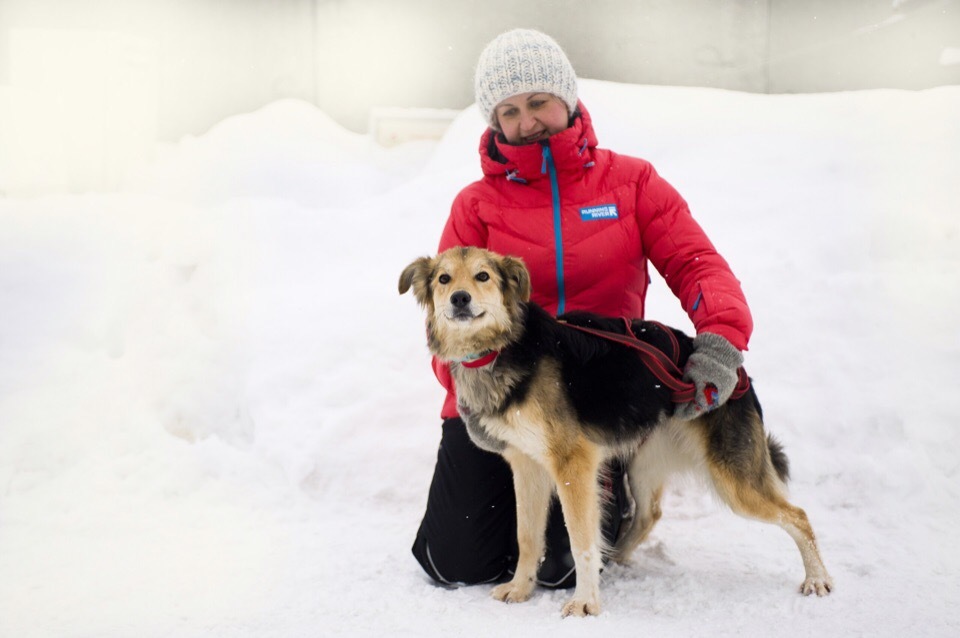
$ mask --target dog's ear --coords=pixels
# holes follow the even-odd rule
[[[502,270],[505,288],[505,292],[512,292],[520,301],[525,302],[529,301],[532,288],[529,273],[523,261],[519,258],[506,256],[501,259],[500,264]]]
[[[415,297],[420,305],[426,306],[430,296],[430,288],[429,283],[434,267],[434,260],[427,257],[421,257],[416,260],[407,266],[401,274],[398,285],[399,294],[405,294],[412,286]]]

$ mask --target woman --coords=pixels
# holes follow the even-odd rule
[[[675,416],[689,419],[724,402],[733,391],[753,322],[738,281],[691,215],[684,200],[646,161],[598,148],[589,113],[578,100],[576,74],[560,46],[545,33],[519,29],[499,35],[482,51],[474,78],[477,104],[489,126],[480,141],[482,179],[467,186],[456,197],[438,249],[469,245],[523,258],[531,274],[534,301],[556,315],[573,309],[609,315],[643,318],[650,262],[677,296],[696,328],[695,351],[685,369],[685,378],[697,386],[697,402],[675,406]],[[441,414],[444,421],[440,448],[425,514],[412,551],[430,577],[444,584],[492,582],[507,577],[516,561],[516,507],[509,466],[499,456],[474,448],[457,413],[454,384],[446,367],[435,360],[434,371],[448,392]],[[542,585],[565,588],[575,585],[573,563],[560,510],[555,500],[547,533],[547,554],[537,577]],[[621,469],[614,464],[603,488],[609,499],[603,533],[608,542],[614,542],[629,507]]]

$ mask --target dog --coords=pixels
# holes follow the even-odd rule
[[[600,613],[599,576],[605,552],[615,561],[624,562],[661,517],[660,500],[666,478],[679,471],[698,471],[735,513],[781,526],[797,543],[806,573],[800,592],[822,596],[834,590],[805,511],[787,501],[788,460],[780,445],[764,431],[760,405],[753,389],[692,420],[674,419],[672,393],[630,347],[574,328],[588,326],[621,335],[627,333],[625,321],[577,311],[555,318],[530,300],[531,278],[522,260],[472,247],[460,247],[414,261],[402,271],[398,287],[401,295],[410,290],[427,313],[428,347],[432,354],[449,364],[456,385],[458,409],[476,446],[502,454],[513,471],[516,495],[519,556],[513,579],[494,588],[491,596],[505,602],[523,602],[531,596],[544,547],[549,500],[557,493],[568,529],[577,582],[572,598],[562,607],[563,616],[594,615]],[[636,506],[613,548],[601,546],[601,497],[597,481],[604,462],[618,456],[627,462],[627,484]],[[635,337],[665,352],[675,349],[680,369],[692,351],[692,337],[657,323],[634,319],[628,322]]]

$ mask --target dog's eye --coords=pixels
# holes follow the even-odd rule
[[[448,274],[441,274],[438,279],[438,282],[443,285],[444,285],[450,282],[451,278]]]
[[[490,278],[489,274],[484,271],[480,271],[475,277],[476,280],[481,282],[485,282],[489,280]]]

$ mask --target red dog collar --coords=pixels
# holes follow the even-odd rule
[[[495,361],[499,354],[497,351],[491,351],[486,354],[475,358],[468,359],[460,362],[461,365],[467,368],[477,368],[485,366]]]

